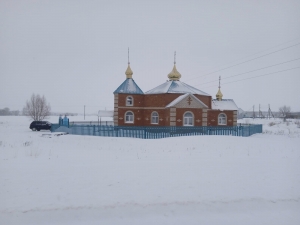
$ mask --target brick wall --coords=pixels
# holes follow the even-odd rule
[[[177,108],[176,111],[176,126],[183,126],[183,118],[185,113],[187,112],[191,112],[194,116],[194,126],[202,126],[202,109],[197,109],[193,108],[189,109]]]
[[[173,93],[175,94],[153,94],[145,95],[145,99],[144,106],[147,107],[154,107],[152,106],[159,107],[164,107],[181,95],[183,94],[179,94]]]
[[[126,105],[126,98],[129,96],[133,97],[133,107],[144,107],[144,95],[140,94],[118,94],[119,97],[118,102],[119,100],[118,105],[118,106],[125,107]]]
[[[222,113],[226,114],[227,118],[227,126],[233,126],[234,122],[234,115],[232,110],[226,110],[222,111],[218,110],[208,110],[207,117],[207,126],[218,126],[218,117],[220,113]]]
[[[210,96],[203,96],[196,94],[193,95],[196,97],[206,105],[207,105],[210,110],[211,107],[212,97]]]
[[[194,116],[194,126],[218,126],[218,117],[220,113],[226,114],[227,118],[227,126],[232,126],[236,125],[237,117],[237,111],[228,110],[222,111],[218,110],[195,108],[165,108],[166,104],[167,105],[182,94],[157,94],[149,95],[127,94],[115,94],[114,99],[114,124],[120,126],[183,126],[183,116],[185,112],[190,111]],[[211,96],[204,96],[194,95],[210,108],[211,106]],[[125,123],[125,113],[128,111],[132,111],[134,114],[134,123]],[[155,110],[159,115],[159,120],[158,124],[151,124],[151,115]],[[127,96],[133,96],[133,106],[126,106],[126,100]]]

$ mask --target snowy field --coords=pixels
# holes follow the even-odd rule
[[[67,135],[55,136],[46,131],[36,132],[29,130],[29,120],[24,117],[7,117],[1,116],[0,121],[0,225],[65,224],[69,225],[128,224],[133,225],[156,224],[170,225],[177,224],[198,224],[263,225],[270,224],[300,225],[300,126],[296,120],[283,123],[282,120],[258,120],[246,119],[237,122],[264,123],[264,133],[246,137],[220,136],[202,136],[171,138],[152,140]],[[59,119],[53,116],[49,121],[55,122]],[[77,119],[70,117],[71,121]]]

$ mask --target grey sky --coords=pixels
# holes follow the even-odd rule
[[[0,0],[0,108],[8,107],[12,110],[21,110],[33,92],[45,96],[55,112],[83,112],[84,104],[88,113],[93,113],[105,109],[113,109],[113,92],[125,79],[125,71],[127,67],[127,48],[130,47],[130,60],[133,73],[133,78],[144,92],[156,87],[167,80],[167,76],[173,66],[173,53],[177,51],[177,68],[182,76],[182,81],[216,97],[218,83],[217,78],[222,75],[222,92],[225,98],[233,98],[238,106],[245,110],[251,110],[253,105],[261,104],[264,111],[270,103],[273,111],[285,104],[291,106],[293,111],[300,111],[299,95],[300,67],[300,59],[295,61],[226,79],[227,77],[300,58],[300,0],[266,1],[262,0],[236,1],[174,1],[161,0],[143,1],[104,1],[46,0],[42,1],[34,0],[7,1]],[[232,83],[230,82],[288,69],[288,71]],[[213,72],[260,56],[260,58],[217,72]],[[271,54],[270,53],[287,47],[287,49]],[[203,84],[211,81],[215,82]]]

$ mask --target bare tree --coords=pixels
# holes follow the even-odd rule
[[[279,108],[280,115],[284,116],[284,117],[288,116],[286,115],[291,112],[291,107],[285,105]]]
[[[32,93],[31,99],[27,101],[25,106],[23,109],[23,114],[31,118],[35,121],[40,121],[50,115],[51,109],[50,104],[47,104],[46,98],[43,96],[41,97],[38,93],[37,95],[33,94]]]

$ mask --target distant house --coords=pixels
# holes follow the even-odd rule
[[[168,75],[168,81],[146,92],[142,91],[132,78],[133,73],[129,63],[125,72],[126,76],[125,80],[114,92],[114,125],[117,126],[237,126],[237,114],[238,108],[232,99],[223,99],[219,84],[219,89],[216,95],[216,99],[212,99],[212,96],[198,89],[180,81],[181,75],[177,70],[175,62],[172,70]]]

